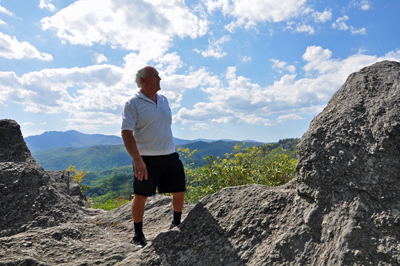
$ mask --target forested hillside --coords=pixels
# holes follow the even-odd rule
[[[54,171],[67,169],[69,165],[73,165],[78,169],[83,169],[87,172],[100,171],[116,168],[132,164],[132,159],[126,151],[124,145],[104,145],[102,146],[94,146],[87,148],[76,148],[72,147],[62,148],[56,148],[46,151],[34,153],[33,156],[40,165],[47,170]]]
[[[102,145],[86,148],[69,147],[55,148],[46,151],[36,152],[33,155],[37,162],[47,170],[66,170],[71,164],[78,170],[82,170],[89,173],[83,179],[82,184],[89,187],[91,191],[86,193],[99,202],[104,202],[122,196],[129,198],[132,191],[132,185],[133,175],[131,158],[123,145]],[[177,150],[180,150],[181,159],[188,168],[198,173],[207,171],[211,161],[215,161],[214,166],[220,169],[219,172],[226,170],[223,159],[233,156],[232,152],[236,153],[240,153],[246,156],[251,153],[252,147],[262,147],[263,156],[257,159],[259,163],[270,161],[276,161],[276,154],[283,154],[286,156],[288,161],[296,158],[296,145],[300,139],[284,139],[276,143],[266,144],[255,142],[223,141],[215,141],[211,142],[199,141],[176,146]],[[196,175],[188,176],[188,182],[192,182]],[[187,156],[189,151],[192,153],[189,159]],[[239,150],[235,150],[235,147],[241,146]]]
[[[74,166],[78,169],[83,169],[90,172],[107,170],[133,164],[131,158],[123,145],[102,145],[100,146],[94,146],[87,148],[65,147],[55,148],[45,151],[34,153],[33,156],[40,165],[47,170],[54,171],[66,169],[70,164]],[[197,150],[192,159],[196,166],[201,166],[205,164],[204,157],[209,155],[218,156],[222,156],[232,151],[234,146],[241,142],[233,141],[219,141],[209,142],[199,141],[197,142],[175,146],[183,149],[188,148],[191,150]],[[253,142],[245,143],[244,147],[250,147],[263,144],[261,143]],[[272,144],[273,146],[277,146],[279,144]]]

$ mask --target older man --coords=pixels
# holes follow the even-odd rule
[[[131,208],[135,231],[133,241],[137,246],[144,247],[147,243],[142,229],[146,198],[155,194],[157,190],[160,193],[172,193],[173,219],[170,228],[174,227],[180,223],[184,203],[185,183],[185,177],[183,165],[179,159],[179,155],[175,151],[171,128],[172,119],[171,114],[171,110],[165,96],[156,93],[160,90],[160,83],[161,79],[157,70],[150,66],[146,66],[137,72],[135,81],[140,90],[130,99],[125,104],[122,115],[122,130],[121,134],[126,148],[133,160],[134,182],[133,187],[134,197]]]

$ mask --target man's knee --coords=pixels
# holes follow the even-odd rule
[[[145,204],[146,201],[148,197],[146,196],[139,195],[135,194],[134,196],[133,203],[136,204]]]
[[[171,194],[173,194],[173,198],[178,199],[184,199],[184,196],[185,192],[178,192],[174,193]]]

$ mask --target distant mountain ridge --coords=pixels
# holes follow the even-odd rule
[[[83,133],[73,130],[63,132],[59,131],[51,131],[45,132],[40,135],[31,136],[24,138],[27,145],[32,154],[41,151],[46,151],[54,148],[67,147],[84,148],[88,148],[93,146],[104,145],[123,145],[123,141],[121,137],[112,135],[96,134],[87,134]],[[208,143],[216,141],[214,140],[202,139],[190,140],[186,140],[177,138],[173,138],[175,145],[183,145],[200,141],[208,142]],[[233,140],[222,140],[225,141],[235,141]],[[244,141],[247,142],[256,142],[254,141]]]
[[[36,161],[45,169],[49,171],[65,170],[70,164],[74,166],[78,169],[83,169],[91,172],[96,171],[100,171],[132,165],[132,159],[126,150],[124,144],[120,145],[97,145],[86,148],[72,147],[59,147],[44,151],[40,151],[32,154]],[[231,142],[219,141],[209,142],[200,141],[181,145],[176,145],[176,148],[180,148],[183,149],[188,148],[192,151],[196,149],[198,151],[192,156],[192,161],[197,165],[201,165],[205,163],[204,156],[210,155],[224,157],[225,154],[233,151],[235,145],[242,142],[232,141]],[[258,144],[253,142],[245,143],[244,147],[251,147]]]
[[[32,154],[41,151],[46,151],[55,148],[64,147],[87,148],[92,146],[103,145],[123,145],[123,141],[121,137],[112,135],[96,134],[87,134],[83,133],[73,130],[63,132],[59,131],[49,131],[44,133],[40,135],[31,136],[24,138],[27,145]],[[193,141],[174,138],[175,145],[182,145],[188,143],[195,142],[196,140]]]
[[[40,151],[44,151],[60,147],[67,147],[86,148],[91,146],[100,145],[119,145],[123,144],[122,138],[117,136],[110,135],[96,134],[86,134],[73,130],[64,132],[56,131],[52,131],[46,132],[40,135],[26,137],[25,141],[28,147],[32,154]]]

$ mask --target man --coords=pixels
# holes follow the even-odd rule
[[[131,210],[134,223],[135,233],[133,239],[133,243],[140,247],[144,247],[147,243],[142,230],[146,198],[155,194],[157,189],[159,193],[172,193],[173,216],[173,220],[170,229],[180,223],[184,203],[185,183],[185,177],[183,165],[179,159],[179,155],[175,151],[172,134],[171,127],[172,120],[170,108],[167,99],[163,96],[156,93],[160,90],[160,83],[161,79],[157,70],[150,66],[146,66],[137,72],[135,81],[140,90],[130,99],[125,104],[122,114],[122,121],[121,134],[126,148],[133,160],[134,182],[133,186],[134,194]]]

